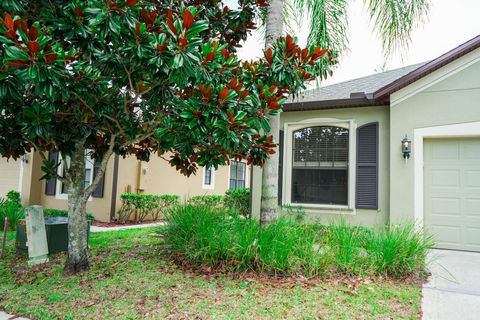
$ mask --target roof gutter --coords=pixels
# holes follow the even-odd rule
[[[372,94],[366,94],[362,92],[357,93],[351,93],[350,98],[330,100],[311,101],[303,102],[302,101],[285,103],[283,110],[285,112],[327,109],[348,108],[356,107],[375,106],[382,105],[386,102],[382,101],[377,101],[373,98]]]

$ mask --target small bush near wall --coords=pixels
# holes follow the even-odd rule
[[[265,227],[260,227],[257,221],[250,219],[244,219],[235,215],[228,217],[228,210],[187,204],[175,208],[167,213],[166,218],[167,223],[164,233],[166,242],[171,251],[172,257],[199,267],[205,267],[234,272],[241,271],[265,272],[276,275],[302,275],[308,277],[322,276],[339,273],[346,275],[378,275],[399,278],[410,276],[425,276],[425,261],[428,250],[432,248],[434,244],[430,236],[421,231],[415,229],[413,225],[385,226],[372,229],[363,227],[352,227],[343,220],[330,226],[297,223],[295,217],[283,217]]]
[[[45,218],[46,217],[68,217],[68,211],[66,210],[56,209],[44,208],[43,210]],[[92,213],[88,212],[87,213],[86,212],[88,221],[93,221],[96,219],[95,218]]]
[[[4,227],[5,217],[8,217],[9,222],[8,223],[9,229],[14,230],[18,221],[24,217],[24,213],[21,204],[20,197],[20,193],[16,191],[12,190],[7,193],[6,198],[0,198],[0,228],[3,230]]]
[[[121,195],[122,206],[118,214],[118,223],[124,223],[128,220],[132,220],[142,222],[149,216],[155,221],[162,217],[163,213],[179,203],[179,196],[175,195],[164,195],[138,194],[126,193]]]
[[[232,210],[245,217],[249,217],[250,195],[250,189],[246,188],[244,189],[230,189],[226,191],[224,198],[224,205],[226,209]]]
[[[187,203],[194,206],[204,206],[212,208],[220,209],[224,207],[223,206],[224,196],[220,195],[198,195],[200,196],[196,196],[190,197],[187,201]]]

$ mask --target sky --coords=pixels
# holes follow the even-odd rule
[[[431,7],[426,21],[414,29],[412,33],[410,46],[394,54],[386,62],[384,58],[380,39],[372,30],[364,0],[351,0],[349,11],[349,51],[341,57],[333,76],[322,83],[323,86],[356,78],[374,73],[381,69],[384,64],[387,70],[430,60],[435,58],[480,34],[480,0],[431,0]],[[257,32],[247,40],[238,55],[243,59],[253,59],[262,55],[263,41],[261,35]],[[301,45],[305,45],[308,31],[305,24],[296,34]]]

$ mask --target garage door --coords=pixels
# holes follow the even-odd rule
[[[4,197],[7,192],[11,190],[17,190],[18,188],[19,181],[20,165],[20,161],[14,161],[11,159],[7,162],[6,158],[0,158],[0,197]]]
[[[464,139],[439,139],[425,140],[424,149],[424,194],[425,226],[429,232],[435,236],[438,248],[453,249],[475,251],[480,251],[480,139],[474,138]]]

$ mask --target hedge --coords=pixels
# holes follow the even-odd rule
[[[143,222],[148,215],[151,215],[153,221],[158,220],[163,215],[164,211],[171,208],[179,203],[179,195],[163,195],[141,194],[126,193],[121,195],[122,206],[118,214],[118,223],[124,223],[128,220],[132,220],[140,222]]]

